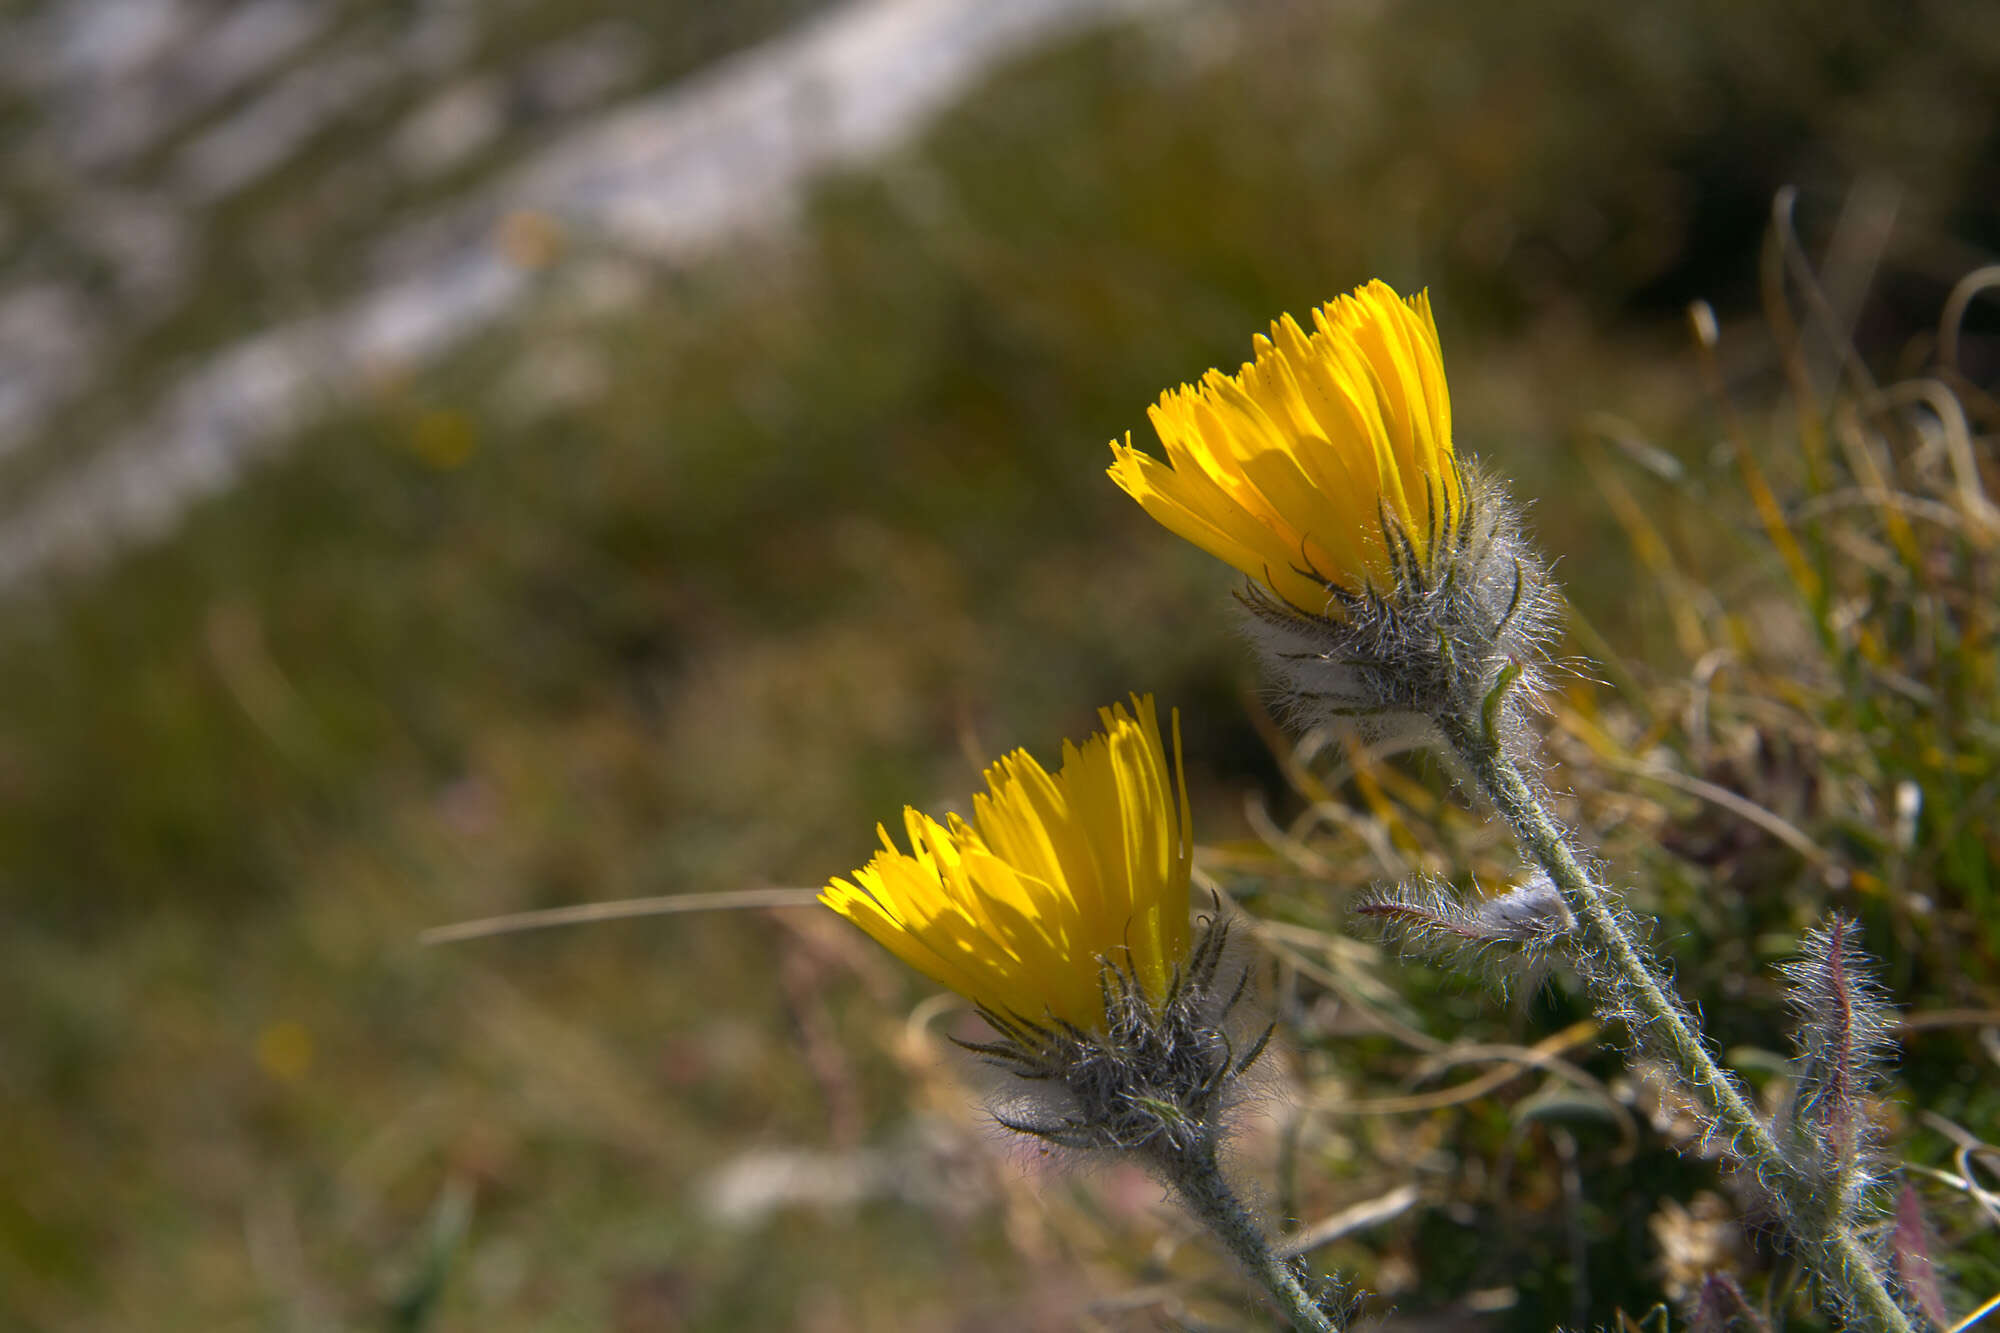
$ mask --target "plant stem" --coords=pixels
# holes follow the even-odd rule
[[[1637,1012],[1633,1022],[1645,1025],[1643,1036],[1666,1056],[1684,1080],[1711,1106],[1731,1152],[1761,1181],[1780,1195],[1788,1225],[1844,1308],[1888,1333],[1915,1333],[1912,1325],[1892,1297],[1873,1258],[1844,1218],[1828,1215],[1811,1186],[1746,1099],[1735,1079],[1714,1060],[1693,1016],[1682,1005],[1620,920],[1610,892],[1594,883],[1557,822],[1483,719],[1440,719],[1446,740],[1467,764],[1530,858],[1548,873],[1584,924],[1589,940],[1611,963],[1619,993],[1601,998]]]
[[[1308,1333],[1341,1333],[1340,1329],[1309,1292],[1302,1280],[1308,1271],[1300,1260],[1282,1258],[1244,1204],[1233,1193],[1219,1165],[1216,1142],[1206,1137],[1196,1146],[1184,1149],[1170,1148],[1152,1155],[1152,1162],[1185,1206],[1223,1241],[1232,1254],[1267,1290],[1296,1329]]]

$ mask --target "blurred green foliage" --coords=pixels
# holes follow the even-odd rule
[[[1760,535],[1722,440],[1755,454],[1799,431],[1724,429],[1677,321],[1688,296],[1713,297],[1732,332],[1711,378],[1758,424],[1784,399],[1787,364],[1734,318],[1754,309],[1771,190],[1796,179],[1808,236],[1832,230],[1851,181],[1891,173],[1906,202],[1861,342],[1873,356],[1900,351],[1995,232],[2000,33],[1977,4],[1349,8],[1268,3],[1091,34],[1008,68],[891,161],[819,189],[795,237],[748,242],[695,270],[642,273],[646,300],[618,314],[579,312],[570,277],[631,260],[578,247],[555,265],[529,318],[339,411],[169,541],[15,603],[0,640],[1,950],[0,1317],[27,1327],[941,1328],[1163,1327],[1158,1309],[1084,1314],[1089,1299],[1206,1270],[1186,1300],[1252,1319],[1221,1266],[1148,1256],[1159,1223],[1118,1210],[1115,1178],[1027,1223],[1015,1164],[961,1212],[899,1198],[789,1210],[748,1231],[717,1223],[699,1193],[709,1170],[751,1148],[893,1148],[941,1115],[895,1034],[917,987],[811,916],[685,917],[426,951],[415,932],[450,919],[586,900],[821,880],[866,858],[873,822],[969,789],[980,762],[1017,743],[1046,755],[1105,701],[1144,689],[1181,708],[1217,874],[1258,911],[1311,930],[1333,975],[1433,1038],[1533,1042],[1584,1013],[1562,981],[1510,1014],[1458,980],[1384,965],[1344,939],[1338,903],[1377,869],[1347,842],[1322,882],[1247,834],[1245,799],[1288,820],[1305,800],[1257,729],[1254,685],[1223,611],[1227,576],[1161,535],[1101,477],[1105,448],[1165,385],[1242,358],[1250,332],[1372,276],[1434,290],[1464,445],[1515,480],[1619,690],[1578,689],[1562,708],[1616,740],[1601,753],[1563,732],[1587,826],[1634,866],[1686,988],[1732,1047],[1782,1049],[1770,965],[1826,903],[1861,912],[1899,1001],[1921,1009],[1995,1007],[1992,557],[1926,530],[1912,551],[1830,515],[1799,527],[1820,587],[1799,592]],[[1656,1205],[1718,1185],[1641,1116],[1508,1083],[1503,1097],[1320,1124],[1299,1140],[1297,1211],[1310,1218],[1409,1179],[1430,1202],[1322,1253],[1441,1326],[1543,1329],[1657,1301]],[[1402,1094],[1422,1061],[1352,1016],[1349,993],[1291,972],[1278,992],[1300,1077],[1358,1100]],[[1490,833],[1421,764],[1339,790],[1420,864],[1507,875]],[[1911,1155],[1948,1168],[1951,1148],[1920,1107],[1992,1136],[1991,1058],[1960,1028],[1913,1035],[1897,1099]],[[1655,749],[1793,822],[1861,888],[1711,805],[1630,775]],[[2000,1281],[1968,1206],[1926,1184],[1961,1314]],[[1671,485],[1582,446],[1588,414],[1611,411],[1664,452]],[[1666,535],[1672,571],[1633,555],[1602,475],[1613,474]],[[558,356],[586,366],[590,391],[530,402],[520,387]],[[1765,463],[1787,505],[1829,487],[1797,458]],[[1733,657],[1690,732],[1697,656],[1718,646]],[[217,286],[214,328],[260,314],[269,293]],[[1897,841],[1894,801],[1906,780],[1923,793],[1914,835]],[[1564,1047],[1604,1081],[1618,1060]]]

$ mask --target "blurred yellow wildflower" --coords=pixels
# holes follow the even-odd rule
[[[1341,619],[1340,595],[1395,589],[1406,552],[1421,565],[1452,537],[1463,514],[1464,498],[1452,440],[1450,406],[1439,341],[1426,292],[1405,300],[1376,280],[1315,310],[1309,335],[1287,314],[1254,342],[1255,360],[1233,377],[1211,369],[1198,385],[1169,390],[1148,413],[1166,451],[1164,462],[1114,440],[1110,476],[1160,523],[1270,588],[1280,599],[1307,615]]]
[[[254,1046],[257,1063],[272,1077],[284,1083],[297,1083],[304,1079],[313,1064],[314,1046],[312,1036],[306,1027],[295,1020],[286,1019],[270,1023],[259,1032]]]
[[[1176,716],[1174,769],[1169,774],[1152,696],[1134,697],[1136,717],[1121,705],[1099,710],[1103,731],[1080,746],[1065,741],[1061,771],[1053,776],[1023,749],[1003,757],[985,772],[989,793],[975,796],[973,824],[951,814],[943,824],[909,807],[904,812],[912,853],[897,849],[886,828],[878,828],[884,848],[850,880],[835,878],[820,898],[909,964],[1003,1019],[1042,1028],[1052,1019],[1098,1033],[1107,1025],[1101,968],[1107,962],[1131,976],[1156,1003],[1163,1001],[1190,949],[1189,894],[1192,846]]]

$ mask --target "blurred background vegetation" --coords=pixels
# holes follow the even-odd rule
[[[2000,251],[2000,29],[1983,3],[1309,4],[1135,6],[1007,61],[890,154],[817,182],[792,215],[671,259],[532,217],[478,238],[521,271],[521,304],[447,353],[330,387],[277,454],[146,541],[9,586],[0,661],[0,1325],[28,1328],[933,1329],[1260,1327],[1254,1303],[1142,1179],[1055,1177],[984,1128],[924,987],[818,911],[714,912],[424,947],[429,925],[592,900],[818,883],[861,862],[902,803],[961,804],[992,755],[1085,733],[1095,707],[1139,689],[1181,709],[1208,873],[1270,924],[1265,987],[1285,1026],[1272,1109],[1253,1123],[1245,1166],[1280,1212],[1308,1224],[1372,1200],[1380,1214],[1316,1254],[1381,1293],[1399,1328],[1577,1329],[1646,1313],[1712,1266],[1809,1328],[1754,1208],[1694,1152],[1562,975],[1513,1007],[1357,939],[1341,910],[1371,880],[1420,870],[1496,884],[1513,863],[1431,764],[1279,742],[1227,613],[1228,572],[1160,532],[1101,476],[1107,449],[1166,385],[1239,361],[1264,322],[1376,277],[1434,293],[1464,448],[1512,479],[1577,608],[1550,736],[1587,837],[1605,848],[1733,1060],[1778,1097],[1785,1016],[1771,970],[1821,910],[1856,914],[1912,1027],[1883,1108],[1951,1319],[2000,1290],[1985,1141],[2000,1137],[1995,553],[1976,492],[1994,493],[2000,317],[1988,296],[1937,337],[1952,287]],[[821,14],[806,3],[310,7],[304,34],[135,147],[65,138],[93,90],[52,57],[166,11],[180,25],[125,62],[220,60],[214,34],[255,7],[134,3],[10,9],[0,336],[42,349],[22,387],[74,378],[0,460],[14,516],[214,351],[278,319],[310,317],[368,282],[370,245],[598,114]],[[258,170],[187,147],[282,84],[409,53]],[[189,200],[159,272],[109,263],[91,239],[164,198]],[[484,89],[479,131],[426,158],[411,118],[466,85]],[[1871,389],[1917,375],[1953,397],[1890,402]],[[1693,299],[1720,316],[1712,352],[1687,334]]]

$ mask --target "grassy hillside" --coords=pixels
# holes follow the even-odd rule
[[[1288,925],[1269,976],[1290,1103],[1256,1134],[1252,1165],[1281,1209],[1310,1220],[1414,1182],[1422,1203],[1323,1252],[1414,1320],[1530,1331],[1641,1316],[1672,1286],[1657,1257],[1677,1206],[1760,1226],[1623,1067],[1565,978],[1512,1009],[1354,938],[1341,909],[1367,881],[1405,868],[1504,879],[1504,848],[1424,762],[1355,766],[1276,744],[1227,611],[1225,571],[1162,535],[1102,477],[1107,438],[1137,431],[1160,388],[1244,357],[1252,331],[1373,276],[1434,292],[1464,446],[1513,479],[1580,615],[1566,653],[1588,655],[1550,722],[1583,826],[1608,846],[1731,1055],[1775,1095],[1784,1019],[1769,969],[1824,906],[1859,914],[1897,1000],[1921,1018],[1890,1096],[1897,1155],[1954,1172],[1952,1128],[1995,1139],[1990,1026],[1996,991],[1993,549],[1942,520],[1899,526],[1894,506],[1809,503],[1859,486],[1819,352],[1766,325],[1758,267],[1773,189],[1797,181],[1804,256],[1853,261],[1855,181],[1900,183],[1855,336],[1884,381],[1936,367],[1932,325],[1952,283],[1996,246],[2000,46],[1979,8],[1694,6],[1673,23],[1561,3],[1491,20],[1424,3],[1364,12],[1271,4],[1094,35],[1007,69],[895,159],[817,190],[798,233],[669,273],[571,239],[528,316],[434,369],[380,383],[170,540],[15,602],[0,635],[0,1013],[0,1322],[35,1328],[919,1329],[1256,1326],[1249,1297],[1144,1183],[1114,1171],[1074,1181],[996,1145],[928,1023],[904,1021],[928,990],[818,911],[697,914],[430,948],[415,937],[438,922],[582,901],[819,882],[866,859],[876,820],[963,801],[983,761],[1019,743],[1048,758],[1107,701],[1143,689],[1182,709],[1206,866],[1251,909]],[[2000,1243],[1964,1193],[1913,1172],[1959,1317],[2000,1286]],[[1919,500],[1956,504],[1942,453],[1917,426],[1868,420],[1862,451]],[[1965,324],[1957,390],[1990,493],[1997,329],[1990,307]],[[1757,519],[1738,454],[1759,460],[1818,574],[1802,585]],[[1518,1073],[1463,1097],[1450,1090],[1553,1034],[1578,1076]],[[1702,295],[1724,316],[1719,357],[1698,356],[1680,313]],[[1749,1290],[1783,1307],[1786,1263],[1745,1246]],[[795,1197],[767,1210],[755,1190],[775,1178]]]

